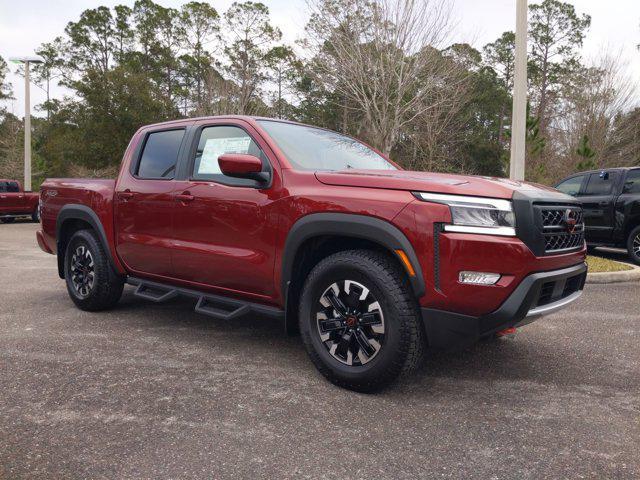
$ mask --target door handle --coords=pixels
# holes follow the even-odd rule
[[[193,201],[195,197],[187,192],[186,192],[182,194],[177,194],[175,198],[178,201],[185,203]]]
[[[604,202],[599,202],[599,206],[601,207],[605,207],[609,205],[609,202],[603,201]]]
[[[118,198],[119,198],[126,201],[131,199],[134,197],[134,193],[129,191],[118,192]]]

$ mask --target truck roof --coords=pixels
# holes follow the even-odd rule
[[[288,120],[268,117],[244,115],[218,115],[216,116],[210,116],[192,117],[161,122],[145,125],[142,128],[165,126],[182,125],[180,124],[201,120],[226,119],[231,119],[250,120],[254,121],[259,120],[266,120],[275,121],[283,123],[302,125],[323,129],[323,127],[318,127]]]
[[[593,173],[598,173],[604,171],[626,171],[640,168],[640,166],[633,166],[629,167],[612,167],[597,169],[590,170],[578,172],[577,171],[574,175],[580,174]]]

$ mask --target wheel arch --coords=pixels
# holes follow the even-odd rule
[[[295,332],[297,313],[294,307],[307,274],[320,260],[339,251],[364,248],[375,249],[385,252],[398,263],[407,276],[416,299],[425,294],[425,284],[418,258],[413,247],[405,235],[396,227],[387,221],[374,217],[363,215],[339,213],[317,213],[307,215],[296,222],[289,231],[283,252],[280,288],[285,298],[285,326],[288,332]],[[396,250],[402,250],[406,255],[414,271],[414,275],[410,274]]]
[[[69,204],[62,207],[58,215],[56,222],[57,255],[58,267],[58,273],[60,278],[64,278],[64,262],[66,247],[73,234],[79,230],[86,229],[92,230],[96,233],[101,244],[106,254],[113,274],[120,277],[111,252],[104,228],[97,214],[90,208],[84,205],[76,204]]]
[[[626,242],[632,230],[633,230],[637,227],[640,226],[640,214],[638,214],[631,216],[626,220],[626,224],[624,230],[624,240],[626,244]]]

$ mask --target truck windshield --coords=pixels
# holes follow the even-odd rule
[[[275,142],[287,158],[294,168],[306,170],[338,170],[355,169],[396,170],[397,168],[383,157],[357,140],[348,137],[331,131],[318,128],[267,120],[258,120],[260,124]]]

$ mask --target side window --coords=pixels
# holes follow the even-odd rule
[[[583,196],[591,196],[608,195],[612,193],[614,184],[615,184],[617,177],[617,172],[602,172],[598,173],[593,173],[589,175],[589,179]]]
[[[135,174],[139,177],[145,179],[169,179],[174,178],[179,149],[185,133],[185,129],[151,132],[147,137],[143,149]]]
[[[209,180],[218,181],[223,180],[227,183],[242,185],[253,185],[255,181],[248,179],[239,179],[228,177],[222,174],[218,161],[218,157],[226,153],[237,153],[254,155],[263,161],[263,170],[268,167],[268,161],[254,140],[241,128],[233,126],[211,126],[202,129],[195,156],[191,178],[195,180]]]
[[[583,175],[579,175],[565,180],[556,186],[556,190],[557,189],[566,194],[573,196],[577,196],[579,193],[581,185],[585,176]]]
[[[8,192],[7,191],[7,182],[0,182],[0,193]]]
[[[627,177],[625,181],[623,189],[623,193],[629,193],[633,194],[640,193],[640,169],[635,170],[628,171]]]
[[[10,193],[19,193],[20,190],[17,182],[7,182],[6,191]]]

